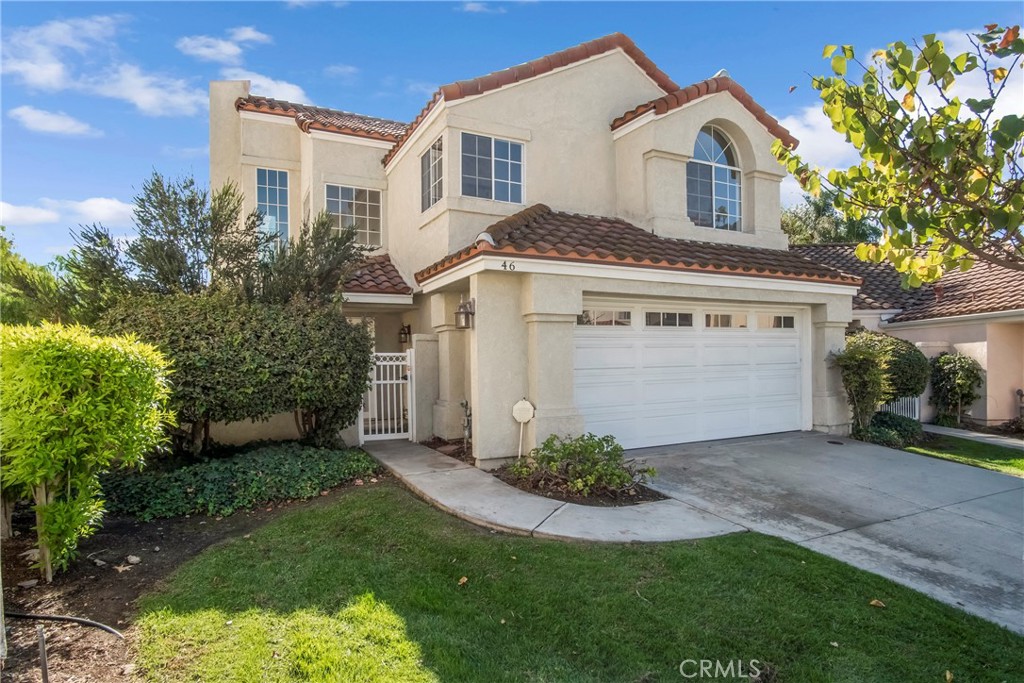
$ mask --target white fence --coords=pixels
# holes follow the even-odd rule
[[[390,439],[409,439],[414,431],[413,388],[412,384],[413,368],[413,350],[402,353],[374,353],[374,367],[371,373],[371,386],[365,395],[359,422],[360,442]]]
[[[896,399],[882,406],[880,410],[916,420],[920,422],[921,414],[921,397],[907,397]]]

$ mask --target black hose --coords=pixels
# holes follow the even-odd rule
[[[92,627],[100,629],[118,637],[119,639],[124,640],[123,634],[111,627],[101,623],[87,619],[78,617],[62,615],[46,615],[8,611],[4,611],[4,617],[38,620],[43,620],[75,623],[80,625]]]

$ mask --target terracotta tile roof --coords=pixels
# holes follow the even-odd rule
[[[295,103],[264,97],[251,95],[244,98],[237,98],[235,105],[237,110],[292,117],[303,132],[319,130],[380,140],[387,142],[395,142],[406,132],[408,125],[404,123],[337,110]]]
[[[993,264],[978,262],[967,272],[949,271],[936,285],[926,285],[916,290],[904,290],[901,286],[901,276],[887,263],[876,264],[860,261],[855,254],[856,244],[821,244],[794,246],[790,249],[810,259],[861,277],[863,281],[860,292],[854,299],[854,309],[901,310],[887,322],[901,322],[1004,311],[1024,310],[1024,272],[1000,267]]]
[[[360,267],[344,284],[343,289],[344,293],[405,294],[413,294],[413,289],[404,279],[392,262],[389,255],[384,254],[369,258]]]
[[[679,86],[655,65],[629,37],[621,33],[614,33],[507,69],[476,78],[441,86],[412,123],[405,134],[385,156],[383,162],[386,166],[402,146],[406,140],[441,99],[449,102],[497,89],[521,81],[526,80],[616,49],[621,49],[666,93],[678,90]]]
[[[967,272],[951,271],[937,283],[928,288],[927,294],[908,308],[888,321],[892,323],[1007,311],[1024,311],[1024,271],[1013,270],[985,262],[978,262]],[[1017,317],[1020,322],[1024,322],[1024,313]]]
[[[817,281],[858,286],[861,280],[808,260],[794,252],[712,243],[662,238],[620,219],[557,212],[542,204],[537,204],[498,222],[485,231],[495,241],[493,246],[484,238],[415,274],[417,282],[422,282],[443,272],[457,264],[480,255],[503,254],[539,259],[583,262],[657,269],[693,271],[745,276]]]
[[[901,288],[901,275],[888,263],[877,264],[859,260],[855,254],[856,244],[812,244],[812,245],[792,245],[789,249],[811,260],[859,277],[864,281],[852,304],[855,310],[880,310],[905,309],[923,296],[922,290],[909,290]]]
[[[640,105],[617,118],[611,123],[611,129],[615,130],[652,110],[659,116],[697,99],[720,92],[728,92],[734,97],[771,133],[783,141],[788,148],[795,149],[799,143],[795,137],[762,107],[756,103],[744,88],[727,76],[716,76],[674,91],[662,97]]]

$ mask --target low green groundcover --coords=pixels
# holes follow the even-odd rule
[[[310,498],[324,490],[374,472],[378,465],[362,450],[334,450],[310,447],[296,443],[282,443],[257,448],[228,457],[206,461],[169,470],[157,469],[126,473],[111,473],[102,479],[107,509],[111,513],[132,515],[144,520],[190,514],[229,515],[235,511],[278,500]]]
[[[139,671],[147,681],[308,681],[415,682],[482,681],[618,682],[683,680],[678,667],[691,674],[700,660],[755,663],[765,682],[943,682],[949,670],[957,681],[1020,681],[1024,638],[905,587],[782,540],[749,532],[693,542],[630,545],[573,543],[510,536],[483,531],[435,509],[390,483],[346,491],[336,502],[287,513],[249,536],[206,551],[172,577],[164,591],[143,599],[136,637]]]

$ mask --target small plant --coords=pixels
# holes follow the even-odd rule
[[[260,447],[233,456],[190,465],[167,471],[154,470],[136,473],[111,473],[103,478],[102,485],[110,512],[131,515],[143,520],[198,514],[225,516],[239,510],[279,500],[310,498],[327,489],[358,477],[368,476],[376,472],[377,464],[361,450],[342,451],[310,447],[292,442]]]
[[[902,449],[920,443],[924,437],[924,432],[919,422],[913,419],[886,412],[878,412],[872,418],[870,430],[882,430],[894,433],[898,437],[899,445],[894,447]],[[886,440],[890,437],[886,435]]]
[[[943,353],[931,360],[932,372],[932,393],[928,401],[937,408],[936,424],[955,427],[961,425],[965,413],[979,396],[977,391],[983,383],[984,372],[979,363],[972,358],[958,353],[954,354]]]
[[[656,473],[653,468],[639,467],[631,460],[625,460],[623,447],[610,435],[599,437],[591,433],[574,438],[551,435],[526,458],[518,460],[509,467],[509,471],[518,478],[529,479],[539,488],[550,488],[563,489],[571,493],[586,496],[600,493],[617,494],[627,493]]]
[[[871,426],[862,433],[861,440],[894,449],[903,449],[904,443],[899,433],[896,430],[880,427]]]
[[[886,356],[876,345],[857,343],[855,338],[860,335],[852,335],[848,340],[847,348],[842,351],[831,355],[830,360],[840,371],[847,396],[853,415],[852,436],[861,440],[870,424],[871,419],[889,391]]]

